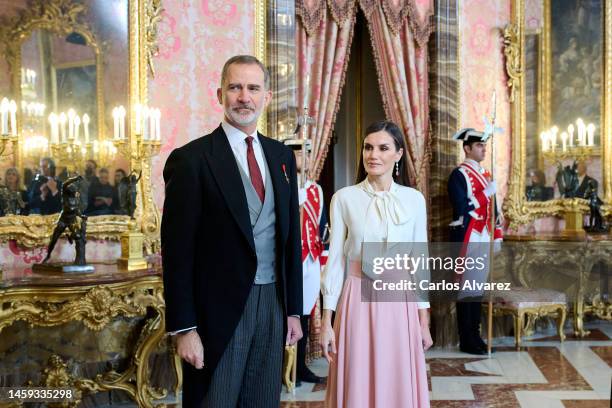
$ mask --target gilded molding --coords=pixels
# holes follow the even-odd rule
[[[591,241],[585,240],[582,244],[578,241],[564,241],[576,243],[576,248],[570,252],[562,241],[542,241],[530,241],[525,245],[513,245],[512,256],[508,258],[506,268],[511,272],[513,279],[525,288],[542,287],[542,275],[536,272],[545,266],[547,270],[562,270],[569,274],[570,278],[576,282],[576,289],[572,299],[568,299],[568,303],[572,303],[574,319],[574,332],[576,336],[585,337],[589,332],[584,327],[584,316],[591,313],[601,319],[612,320],[612,304],[602,300],[600,295],[592,296],[588,294],[589,284],[589,278],[596,265],[603,263],[609,265],[612,258],[612,241]]]
[[[511,103],[512,153],[508,193],[503,204],[504,217],[509,220],[509,228],[514,229],[537,218],[545,216],[562,216],[565,212],[572,211],[589,212],[588,201],[581,199],[558,199],[540,202],[528,202],[525,197],[526,177],[526,104],[523,67],[525,66],[525,24],[524,20],[525,0],[512,0],[512,21],[504,30],[504,53],[506,57],[506,70]],[[602,127],[603,199],[602,213],[608,217],[612,215],[612,92],[603,92]],[[612,0],[604,0],[605,22],[604,40],[605,44],[604,59],[604,90],[612,90]],[[545,48],[542,53],[543,76],[549,77],[551,59],[550,50],[550,35],[544,28],[542,44]],[[550,106],[550,91],[553,81],[548,77],[542,85],[541,91],[544,107]],[[550,28],[550,0],[545,0],[544,16]]]
[[[97,69],[101,74],[97,76],[98,102],[99,111],[98,126],[104,136],[104,103],[102,91],[102,52],[91,29],[86,25],[79,22],[79,15],[85,11],[85,6],[72,0],[33,0],[32,5],[14,20],[1,22],[0,27],[0,41],[6,44],[9,63],[13,72],[19,73],[21,64],[21,43],[36,29],[45,29],[66,34],[74,32],[81,34],[95,51]],[[152,58],[157,54],[157,25],[163,16],[162,0],[128,0],[129,52],[129,106],[147,103],[148,72],[155,73]],[[141,154],[133,129],[129,134],[128,150],[131,170],[142,171],[135,217],[138,226],[145,236],[145,252],[150,253],[158,252],[160,247],[159,233],[161,216],[153,200],[151,181],[151,154]],[[16,216],[0,217],[0,243],[15,239],[22,247],[46,246],[58,214],[47,216]],[[90,217],[88,221],[88,238],[119,241],[120,235],[128,230],[129,217],[117,215]],[[12,89],[20,91],[20,75],[12,75]],[[21,150],[22,143],[19,143],[19,152],[15,161],[16,167],[21,167],[23,162]],[[263,36],[265,46],[265,24]],[[265,0],[259,1],[265,6]],[[18,93],[16,99],[21,98]]]
[[[7,62],[11,73],[11,88],[13,99],[21,100],[21,44],[28,39],[36,29],[42,29],[65,35],[75,32],[82,36],[86,42],[93,50],[95,55],[96,75],[97,122],[100,135],[105,135],[103,80],[103,73],[102,48],[91,28],[86,24],[79,21],[81,15],[86,12],[87,7],[83,4],[74,3],[70,0],[34,0],[29,8],[25,9],[17,16],[11,19],[0,22],[0,43],[4,44]],[[20,131],[19,142],[15,159],[15,167],[22,168],[23,162],[23,139]],[[21,109],[17,113],[18,128],[20,128],[21,118]]]
[[[0,217],[0,242],[6,242],[10,240],[17,240],[21,246],[28,247],[44,246],[48,244],[48,240],[53,231],[58,215],[43,216],[39,215],[21,216],[11,215]],[[118,241],[122,233],[128,231],[128,226],[129,216],[121,215],[109,215],[105,216],[97,216],[88,218],[88,237],[94,237],[98,239]]]
[[[155,73],[153,61],[153,57],[157,55],[159,50],[157,43],[157,24],[161,21],[163,9],[161,6],[161,0],[146,0],[145,5],[145,35],[144,50],[146,57],[146,62],[152,76],[154,77]]]
[[[504,44],[505,66],[508,77],[507,86],[510,93],[510,102],[515,102],[515,94],[521,75],[520,52],[518,26],[515,24],[508,24],[503,31]]]
[[[165,306],[163,296],[163,284],[160,276],[149,276],[118,283],[90,286],[51,287],[47,288],[21,287],[0,290],[0,331],[17,321],[24,321],[34,326],[49,327],[61,325],[71,321],[80,321],[90,330],[99,331],[118,316],[129,317],[148,316],[133,350],[129,367],[122,374],[113,370],[98,375],[93,379],[77,378],[73,376],[67,366],[59,356],[52,355],[42,373],[41,380],[38,386],[67,386],[76,390],[76,400],[69,403],[49,404],[50,407],[78,406],[84,394],[113,390],[122,390],[128,393],[140,407],[153,407],[152,400],[165,398],[168,391],[152,387],[149,382],[149,357],[165,339]],[[180,370],[175,365],[181,361],[174,360],[176,373]]]
[[[253,48],[255,57],[265,65],[268,66],[267,53],[267,24],[266,20],[267,16],[267,0],[254,0],[254,41]],[[260,116],[258,123],[258,130],[260,133],[267,134],[268,122],[267,113]]]

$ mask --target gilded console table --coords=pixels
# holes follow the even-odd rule
[[[527,236],[511,235],[505,237],[507,255],[503,261],[506,274],[511,276],[514,281],[527,288],[552,288],[566,292],[568,299],[573,299],[574,331],[576,336],[584,337],[589,333],[583,326],[584,315],[592,314],[601,319],[612,320],[612,305],[604,299],[601,287],[594,291],[589,291],[589,279],[594,274],[596,267],[602,267],[599,277],[607,283],[609,272],[612,268],[612,236],[599,234],[573,237],[566,237],[558,235],[545,235]]]
[[[71,322],[81,322],[88,330],[99,332],[115,318],[146,317],[132,349],[128,351],[129,363],[123,373],[112,370],[97,375],[92,379],[74,377],[61,357],[56,354],[51,355],[38,383],[28,382],[29,386],[73,388],[77,398],[69,403],[49,403],[48,407],[76,407],[85,395],[110,390],[123,390],[141,407],[153,407],[153,400],[165,398],[167,391],[150,386],[149,357],[165,340],[165,309],[161,268],[157,267],[129,272],[117,270],[116,265],[96,264],[96,272],[86,275],[39,275],[32,273],[31,269],[5,269],[0,280],[0,332],[18,321],[26,321],[30,326],[54,327]],[[176,358],[172,359],[176,378],[180,379]]]

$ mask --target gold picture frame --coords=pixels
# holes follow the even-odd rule
[[[527,201],[525,193],[526,183],[526,119],[525,66],[525,35],[527,30],[525,23],[525,0],[513,0],[511,23],[503,30],[504,42],[505,66],[508,77],[507,84],[510,96],[511,108],[511,124],[512,130],[511,141],[512,155],[508,193],[503,206],[505,218],[509,220],[509,227],[514,230],[519,226],[530,222],[537,218],[547,216],[559,216],[571,213],[586,213],[588,209],[588,201],[579,198],[563,199],[554,199],[546,201]],[[604,216],[612,216],[612,92],[608,89],[612,81],[612,0],[603,0],[603,42],[602,53],[604,70],[602,79],[601,124],[602,189],[599,194],[604,202],[602,209]],[[552,84],[550,76],[544,73],[540,92],[542,97],[540,111],[545,116],[550,113],[549,97]],[[543,29],[541,42],[543,50],[540,63],[545,71],[550,65],[550,33]],[[544,0],[545,19],[550,19],[550,0]]]
[[[78,16],[84,6],[80,3],[69,0],[33,0],[28,8],[0,28],[0,42],[4,43],[7,50],[7,59],[12,67],[20,67],[20,44],[35,29],[45,29],[62,33],[76,32],[85,38],[87,42],[96,52],[96,66],[102,68],[100,48],[90,29],[79,21]],[[128,47],[129,51],[128,64],[128,113],[136,104],[147,104],[147,90],[148,72],[154,73],[153,57],[157,49],[157,23],[161,20],[162,4],[161,0],[127,0],[128,8]],[[153,200],[151,182],[151,155],[140,154],[138,142],[134,136],[135,132],[129,128],[127,145],[131,170],[142,173],[138,186],[139,191],[136,211],[134,215],[137,227],[145,236],[144,242],[145,250],[150,253],[159,251],[160,214]],[[0,242],[15,240],[24,247],[33,247],[46,245],[58,215],[38,216],[27,216],[9,215],[0,218]],[[91,216],[88,221],[88,236],[92,238],[119,241],[120,236],[127,231],[130,217],[123,215]],[[12,75],[12,89],[20,89],[20,75]],[[103,106],[100,93],[102,76],[100,72],[97,89],[99,106]],[[104,116],[99,116],[98,121],[99,129],[104,130]],[[22,158],[19,146],[15,166],[20,166]]]

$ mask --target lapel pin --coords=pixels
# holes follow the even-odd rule
[[[285,164],[282,164],[282,169],[287,183],[288,183],[289,185],[290,181],[286,172],[286,168]]]

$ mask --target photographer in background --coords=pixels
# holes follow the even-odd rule
[[[54,161],[51,158],[47,157],[40,160],[40,172],[35,176],[28,189],[28,200],[30,207],[30,214],[38,214],[45,215],[57,213],[61,212],[61,181],[57,180],[55,175],[56,169]]]

